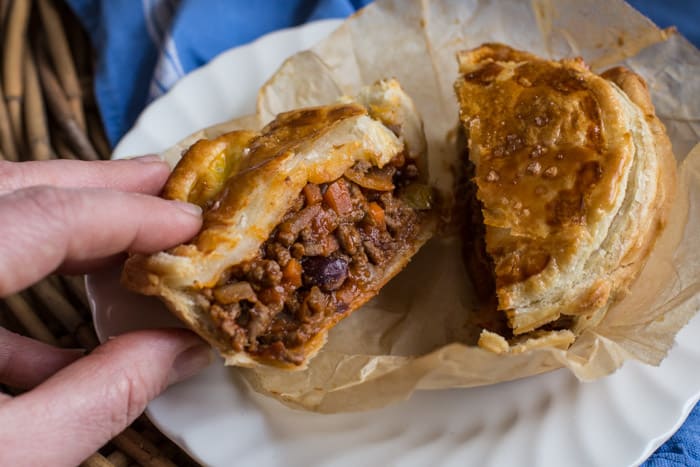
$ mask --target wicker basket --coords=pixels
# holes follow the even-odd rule
[[[26,160],[45,160],[57,158],[92,160],[108,158],[110,153],[93,95],[93,59],[88,39],[77,20],[61,0],[0,0],[0,18],[2,26],[2,78],[0,90],[0,158],[11,161]],[[5,298],[0,307],[0,326],[16,332],[53,345],[91,349],[98,345],[87,304],[82,277],[52,276],[26,290]],[[160,432],[142,415],[132,425],[84,462],[86,466],[119,466],[138,465],[153,466],[198,465]],[[18,394],[17,389],[0,386],[0,390],[9,394]]]

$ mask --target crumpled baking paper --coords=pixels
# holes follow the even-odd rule
[[[164,154],[172,164],[193,141],[239,128],[257,129],[283,110],[332,102],[340,95],[353,95],[361,86],[382,78],[396,77],[415,101],[424,121],[429,150],[431,181],[445,193],[450,193],[457,157],[455,143],[458,107],[451,87],[457,76],[456,52],[488,42],[500,42],[547,57],[556,58],[582,56],[597,73],[621,63],[645,77],[659,116],[667,127],[679,166],[678,189],[667,227],[642,272],[626,297],[614,305],[599,326],[584,332],[568,350],[536,349],[517,355],[496,355],[474,346],[480,330],[469,321],[477,301],[461,260],[459,239],[452,237],[433,238],[379,295],[332,330],[327,344],[305,371],[289,372],[268,368],[239,369],[254,389],[294,407],[326,413],[372,409],[409,397],[413,390],[479,386],[515,379],[565,367],[582,380],[592,380],[610,374],[630,358],[657,366],[672,346],[674,337],[700,307],[700,144],[700,52],[673,30],[661,30],[624,2],[616,0],[537,0],[530,2],[515,0],[380,0],[347,20],[339,29],[310,50],[289,58],[259,92],[258,113],[195,133]]]

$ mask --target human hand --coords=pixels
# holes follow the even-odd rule
[[[103,162],[59,161],[14,163],[0,162],[0,296],[7,296],[28,286],[54,271],[69,273],[85,272],[113,261],[126,251],[149,253],[173,246],[191,238],[201,227],[201,213],[196,206],[150,196],[159,192],[169,173],[167,165],[154,156],[134,160]],[[0,383],[32,390],[13,398],[0,392],[0,465],[76,465],[129,425],[144,409],[147,403],[169,385],[192,375],[207,365],[211,359],[210,347],[186,330],[156,330],[135,332],[112,339],[84,357],[81,350],[59,349],[0,328]]]

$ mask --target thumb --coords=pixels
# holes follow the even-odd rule
[[[212,358],[210,347],[188,330],[151,330],[136,332],[120,336],[106,343],[87,356],[60,371],[32,391],[0,405],[0,465],[76,465],[86,458],[127,427],[145,408],[148,402],[169,385],[192,375],[208,365]],[[42,449],[37,449],[38,440]]]

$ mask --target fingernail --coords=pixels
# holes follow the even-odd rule
[[[153,154],[148,155],[135,157],[130,160],[132,160],[143,163],[162,162],[164,161],[159,157],[160,156]]]
[[[200,206],[190,203],[179,201],[171,201],[172,204],[179,209],[187,213],[198,217],[202,215],[202,209]]]
[[[174,361],[169,376],[169,384],[171,384],[182,381],[196,374],[208,366],[213,360],[213,353],[210,346],[205,344],[198,344],[187,349],[178,355]]]

